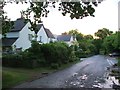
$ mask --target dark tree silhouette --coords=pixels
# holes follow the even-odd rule
[[[36,27],[37,27],[37,24],[41,22],[41,17],[47,17],[47,16],[50,11],[48,9],[49,6],[52,6],[54,8],[56,7],[56,3],[59,3],[59,6],[58,11],[62,11],[61,12],[64,17],[67,14],[69,14],[71,19],[75,18],[77,19],[81,19],[88,16],[94,16],[95,8],[94,10],[95,6],[99,6],[97,5],[103,1],[104,0],[95,0],[89,1],[91,0],[86,0],[86,3],[85,0],[77,0],[77,2],[74,1],[76,0],[73,0],[74,2],[71,1],[70,3],[70,0],[66,0],[68,1],[66,3],[65,0],[64,1],[63,3],[63,0],[60,1],[62,2],[58,2],[58,0],[49,0],[42,2],[35,2],[32,0],[31,2],[31,0],[26,2],[26,0],[8,0],[10,1],[6,2],[5,1],[1,3],[1,7],[3,8],[6,4],[7,3],[17,3],[15,4],[22,3],[30,3],[30,7],[25,11],[22,11],[22,14],[25,19],[29,20],[31,24],[31,28],[30,28],[31,30],[36,32],[38,31]],[[30,20],[31,14],[32,13],[33,13],[34,21],[32,21]],[[6,30],[2,29],[4,33],[4,31]],[[4,13],[0,14],[3,15],[3,14]],[[1,20],[4,21],[4,20],[5,19]]]

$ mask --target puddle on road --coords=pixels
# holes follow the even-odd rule
[[[79,73],[75,73],[72,75],[73,77],[77,75]]]
[[[76,81],[69,83],[73,86],[80,87],[84,87],[84,83],[82,83],[79,81]]]
[[[87,75],[84,75],[82,76],[81,77],[82,80],[87,80],[88,76],[87,78]]]
[[[84,87],[84,85],[80,85],[80,87]]]
[[[79,82],[72,82],[69,84],[76,86],[74,85],[79,85],[81,83]]]
[[[65,83],[68,83],[68,88],[69,86],[72,87],[70,86],[77,87],[84,87],[84,83],[85,85],[84,80],[85,82],[88,78],[89,77],[85,74],[84,74],[80,76],[78,76],[78,73],[75,73],[71,76],[74,77],[74,80],[70,81],[65,81]]]
[[[103,76],[105,77],[98,77],[94,78],[93,77],[94,77],[93,74],[87,75],[88,74],[84,74],[80,76],[79,75],[78,73],[75,73],[72,75],[73,79],[71,80],[69,80],[65,82],[68,86],[67,85],[67,87],[71,86],[69,87],[83,87],[87,88],[85,87],[94,88],[111,88],[112,90],[113,85],[113,81],[116,85],[120,85],[118,79],[117,79],[113,76],[109,76],[109,72],[105,72],[107,73]],[[90,85],[89,81],[90,77],[91,78],[93,78],[93,79],[93,83],[92,81]]]
[[[108,79],[105,79],[106,82],[103,84],[103,88],[112,88],[113,84],[120,85],[119,82],[119,80],[114,77],[116,76],[109,76]]]
[[[114,84],[115,85],[120,85],[118,78],[117,80],[115,76],[111,76],[110,73],[111,73],[111,69],[110,67],[108,71],[107,69],[107,71],[104,75],[105,80],[104,78],[105,82],[106,83],[101,84],[103,85],[103,88],[112,88]]]
[[[96,80],[93,82],[97,83],[100,81]]]
[[[95,80],[93,86],[92,84],[90,88],[111,88],[112,90],[113,82],[117,85],[120,85],[118,79],[114,79],[116,78],[114,76],[110,76],[107,78],[98,78]],[[81,76],[75,81],[71,81],[70,83],[70,87],[72,84],[73,88],[74,86],[79,87],[86,87],[86,83],[84,82],[87,78],[87,76],[85,75]],[[67,81],[66,80],[66,82],[67,82]]]
[[[77,77],[77,80],[87,80],[88,76],[87,78],[87,75],[84,74],[84,75]]]
[[[93,85],[93,89],[94,87],[101,88],[102,88],[101,85]]]
[[[93,87],[104,88],[112,88],[113,84],[114,81],[114,84],[119,85],[120,85],[118,79],[114,79],[116,78],[113,76],[109,76],[108,78],[104,79],[105,81],[105,83],[97,83],[98,82],[97,80],[93,82],[96,82],[96,84],[93,85]]]

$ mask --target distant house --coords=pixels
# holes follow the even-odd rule
[[[42,44],[42,43],[46,44],[45,43],[55,42],[56,40],[54,36],[49,29],[45,28],[43,24],[41,23],[42,24],[38,24],[37,27],[39,31],[38,30],[37,37],[37,41]]]
[[[14,22],[13,29],[9,30],[11,31],[6,34],[6,38],[3,38],[2,41],[2,45],[4,50],[7,50],[11,48],[13,50],[21,50],[19,49],[23,50],[28,49],[30,46],[31,48],[31,40],[33,40],[33,37],[32,37],[34,34],[35,33],[28,28],[32,25],[30,23],[25,21],[25,19],[21,18],[20,18],[15,21]]]
[[[75,42],[77,42],[76,37],[74,37],[71,35],[58,35],[57,38],[58,41],[62,41],[68,44],[69,46],[74,45]]]

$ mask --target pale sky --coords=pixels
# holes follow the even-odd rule
[[[79,31],[80,32],[84,34],[93,34],[99,30],[97,29],[107,28],[112,31],[118,31],[118,3],[120,0],[105,0],[97,7],[96,8],[95,14],[94,12],[95,17],[86,17],[82,19],[75,19],[71,20],[69,16],[62,16],[62,14],[58,11],[56,10],[58,9],[51,9],[50,13],[49,13],[47,18],[42,18],[43,23],[46,28],[50,29],[53,34],[60,34],[64,32],[66,32],[73,29],[78,29]],[[7,14],[10,19],[11,17],[11,20],[15,20],[21,16],[20,13],[21,10],[26,10],[26,8],[30,5],[24,4],[15,5],[17,4],[10,4],[6,6],[5,6],[4,10],[7,11]]]

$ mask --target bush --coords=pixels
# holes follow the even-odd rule
[[[60,68],[58,67],[60,66],[56,63],[52,63],[51,66],[51,68],[56,69]]]
[[[75,61],[77,59],[75,55],[75,53],[71,47],[70,47],[66,44],[62,42],[56,42],[47,44],[43,44],[41,45],[37,42],[36,41],[32,41],[32,46],[28,49],[21,53],[13,55],[12,54],[10,55],[5,55],[3,58],[3,66],[14,67],[18,67],[33,68],[47,66],[47,67],[50,66],[53,68],[57,69],[59,67],[63,64],[67,64],[66,63]]]
[[[42,64],[44,64],[39,62],[44,59],[38,59],[33,55],[32,55],[29,53],[25,53],[27,52],[23,53],[20,55],[7,55],[3,56],[2,63],[3,66],[10,67],[18,67],[31,68],[39,67],[41,63]]]
[[[10,67],[8,66],[13,67],[20,67],[22,62],[21,63],[22,59],[22,56],[20,55],[15,54],[13,55],[4,55],[2,58],[2,65],[5,66]]]
[[[32,68],[43,66],[45,64],[45,60],[42,52],[41,51],[41,46],[38,42],[34,41],[32,41],[32,44],[30,48],[26,50],[22,53],[23,58],[22,63],[23,63],[23,67]]]
[[[54,42],[56,43],[44,44],[41,46],[41,49],[44,55],[46,62],[46,64],[51,65],[49,64],[56,63],[60,65],[63,63],[65,63],[69,61],[69,55],[70,55],[68,50],[68,46],[66,44],[58,42]]]

